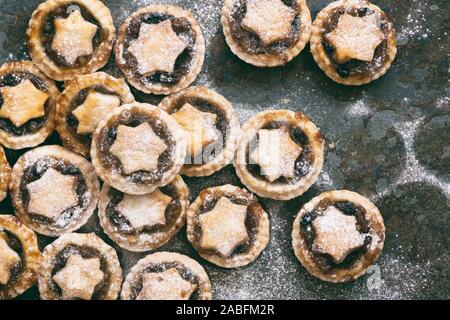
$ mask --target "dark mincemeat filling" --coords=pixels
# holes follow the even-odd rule
[[[325,37],[325,35],[333,31],[337,27],[340,17],[346,13],[356,17],[363,17],[372,14],[372,12],[368,7],[363,7],[358,9],[356,8],[350,9],[336,8],[330,15],[324,26],[324,30],[322,33],[322,44],[327,55],[335,67],[336,71],[340,77],[345,78],[352,76],[365,75],[375,72],[383,66],[387,58],[387,41],[385,40],[376,48],[374,58],[371,62],[362,61],[354,59],[342,64],[337,63],[334,57],[334,48]],[[391,31],[389,22],[385,14],[381,12],[381,29],[387,39]]]
[[[49,285],[53,292],[60,297],[63,295],[61,289],[53,279],[54,276],[66,266],[67,261],[70,256],[75,255],[80,255],[83,259],[100,258],[100,270],[104,273],[104,277],[102,281],[96,286],[91,300],[99,300],[103,298],[108,292],[110,284],[111,279],[111,275],[108,271],[108,263],[107,259],[103,256],[101,252],[95,248],[91,247],[84,246],[80,246],[73,244],[69,244],[54,257],[53,262],[53,267],[51,271],[51,278],[49,282]]]
[[[314,161],[314,154],[308,137],[301,128],[296,127],[292,128],[288,123],[280,121],[274,121],[265,125],[260,129],[278,129],[284,126],[288,126],[290,129],[290,136],[292,140],[302,148],[302,151],[295,163],[294,173],[295,177],[293,178],[281,177],[271,183],[278,184],[294,184],[298,182],[310,172],[311,166]],[[247,169],[254,177],[262,180],[267,181],[265,177],[261,173],[261,167],[257,164],[253,164],[248,160]],[[253,143],[259,138],[257,134],[249,144],[249,146],[258,147],[258,143]],[[246,158],[250,159],[249,155],[255,150],[248,148]]]
[[[114,95],[122,99],[118,94],[107,89],[105,86],[96,85],[91,87],[80,90],[80,91],[72,100],[69,109],[72,111],[67,114],[66,119],[67,126],[73,137],[75,137],[77,141],[87,146],[90,146],[92,138],[92,134],[84,135],[77,133],[79,122],[78,120],[72,112],[79,106],[84,103],[90,91],[95,91],[104,94],[110,95]]]
[[[31,119],[20,127],[16,127],[10,120],[2,117],[0,117],[0,129],[12,135],[17,136],[21,136],[35,133],[41,129],[45,126],[47,122],[48,116],[51,110],[50,105],[50,99],[48,99],[44,106],[45,111],[45,115],[39,118]],[[19,85],[23,81],[30,80],[37,89],[44,92],[48,93],[49,88],[45,82],[33,74],[21,71],[17,71],[0,77],[0,87],[13,87]],[[4,101],[2,96],[0,94],[0,109],[3,105]]]
[[[133,108],[130,110],[124,110],[121,114],[110,119],[109,123],[100,131],[97,142],[97,148],[101,163],[106,170],[116,172],[129,179],[134,183],[141,184],[153,184],[161,181],[165,172],[171,169],[175,163],[172,157],[176,144],[166,124],[159,120],[156,120],[145,114],[141,113],[138,109]],[[167,145],[167,149],[159,157],[157,170],[153,172],[145,171],[140,171],[134,172],[129,175],[125,174],[120,160],[109,151],[116,139],[118,125],[123,125],[132,127],[136,127],[145,122],[147,122],[153,130],[156,135]]]
[[[20,261],[11,269],[10,273],[10,277],[8,283],[4,285],[0,283],[0,292],[7,290],[15,284],[22,274],[24,270],[25,266],[25,258],[21,242],[19,238],[9,231],[0,229],[0,237],[6,240],[8,246],[20,256]]]
[[[229,124],[227,120],[226,113],[220,108],[209,102],[201,98],[184,96],[178,99],[174,104],[173,108],[168,112],[171,114],[175,113],[187,103],[191,104],[194,107],[203,112],[213,113],[217,116],[217,120],[215,125],[216,129],[220,132],[222,137],[216,142],[214,142],[207,146],[208,154],[205,153],[202,158],[202,164],[186,164],[186,167],[194,167],[206,164],[214,160],[217,156],[221,154],[227,143],[227,135],[229,128]]]
[[[249,239],[247,242],[235,248],[231,255],[223,258],[227,259],[231,259],[239,255],[247,253],[253,246],[257,237],[259,225],[258,205],[255,199],[243,196],[244,195],[229,196],[218,194],[211,198],[205,199],[198,212],[199,216],[213,210],[219,200],[222,196],[226,196],[233,204],[247,206],[247,213],[245,223]],[[199,245],[202,233],[201,227],[199,223],[196,223],[194,227],[194,246],[197,248],[199,252],[210,255],[221,255],[218,251],[209,249],[202,249]]]
[[[180,262],[175,261],[173,262],[155,263],[147,265],[145,269],[142,271],[142,275],[133,281],[130,286],[131,287],[130,300],[135,300],[141,291],[142,290],[143,282],[142,276],[147,273],[159,273],[163,272],[172,268],[176,268],[182,278],[187,281],[197,285],[196,289],[191,295],[189,300],[198,300],[200,293],[200,282],[197,275],[184,265]]]
[[[288,38],[282,41],[275,42],[267,46],[263,45],[257,35],[243,28],[241,24],[247,12],[246,4],[246,0],[238,0],[235,4],[230,19],[230,23],[231,33],[234,39],[244,51],[253,54],[282,54],[288,49],[293,47],[298,42],[300,29],[301,25],[300,8],[297,8],[296,0],[282,0],[284,4],[292,8],[298,12],[292,24],[292,31]]]
[[[170,196],[173,199],[166,209],[165,214],[166,223],[163,225],[156,225],[149,227],[147,227],[140,231],[135,230],[131,224],[116,207],[122,200],[124,194],[116,189],[112,188],[108,191],[109,202],[106,208],[106,215],[110,223],[121,233],[127,235],[132,235],[137,236],[142,233],[152,234],[159,232],[166,232],[170,230],[181,214],[181,205],[179,196],[175,187],[172,183],[167,186],[161,187],[160,191],[166,195]]]
[[[333,272],[337,269],[344,269],[351,268],[368,250],[372,241],[371,235],[366,235],[363,247],[357,249],[349,254],[342,263],[336,264],[328,255],[317,252],[313,250],[313,245],[315,238],[315,233],[312,222],[321,215],[328,207],[333,206],[342,211],[344,214],[355,217],[357,222],[357,230],[362,234],[368,234],[370,230],[370,223],[366,218],[366,210],[362,207],[346,201],[340,202],[335,202],[325,199],[318,204],[314,210],[303,215],[302,219],[300,221],[300,233],[302,238],[305,239],[308,249],[311,253],[315,264],[325,273]]]
[[[172,85],[177,83],[190,72],[192,62],[195,56],[195,45],[197,40],[197,36],[194,31],[189,21],[185,18],[178,18],[171,15],[155,13],[146,13],[133,17],[127,28],[124,43],[123,57],[127,63],[125,67],[134,74],[135,78],[140,81],[143,85],[154,84],[159,84]],[[143,23],[152,24],[157,24],[169,19],[171,20],[173,30],[183,42],[189,46],[178,57],[175,63],[174,72],[170,73],[164,72],[159,72],[146,76],[139,73],[137,60],[132,54],[128,52],[128,48],[139,36],[140,28]]]
[[[53,9],[44,19],[40,33],[43,46],[48,57],[61,67],[70,68],[77,68],[87,64],[91,59],[93,55],[90,55],[78,57],[76,61],[71,65],[64,57],[52,50],[52,45],[56,30],[54,23],[55,19],[66,19],[72,12],[71,7],[78,9],[85,20],[97,26],[97,31],[92,41],[94,52],[95,52],[104,40],[108,38],[109,34],[108,30],[102,28],[101,25],[88,9],[76,2],[65,4]]]
[[[20,193],[24,208],[31,220],[37,223],[52,226],[64,227],[66,226],[79,217],[83,210],[87,205],[89,191],[84,177],[80,169],[69,163],[61,159],[50,157],[40,159],[26,168],[22,174],[20,186]],[[30,196],[27,189],[27,185],[41,178],[50,167],[65,175],[75,176],[77,178],[76,187],[76,193],[78,198],[78,202],[77,206],[68,209],[61,213],[56,222],[46,217],[28,212],[28,207],[30,199]],[[55,189],[55,192],[64,191]]]

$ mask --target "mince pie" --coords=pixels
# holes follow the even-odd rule
[[[121,286],[123,278],[123,274],[116,251],[93,233],[87,234],[71,233],[63,235],[45,248],[43,252],[43,261],[41,270],[39,274],[39,288],[41,299],[48,300],[113,300],[117,299]]]
[[[53,145],[36,148],[24,154],[13,167],[10,186],[12,201],[16,214],[21,221],[36,232],[41,234],[55,237],[78,229],[87,222],[97,205],[99,194],[99,182],[91,163],[82,157],[60,146]]]
[[[55,108],[55,103],[59,93],[54,81],[48,78],[30,61],[17,61],[3,64],[0,68],[0,144],[10,149],[19,149],[33,147],[41,143],[52,133],[54,128]]]
[[[273,67],[283,65],[295,58],[304,48],[309,40],[311,31],[311,19],[310,12],[305,0],[225,0],[221,21],[226,40],[233,53],[246,62],[259,67]]]
[[[246,190],[230,185],[225,185],[202,190],[197,199],[189,207],[187,215],[187,233],[188,239],[201,257],[219,266],[226,268],[234,268],[244,266],[254,261],[267,246],[269,242],[269,231],[270,227],[268,214],[264,210],[254,195]]]
[[[311,50],[315,60],[323,71],[336,82],[347,85],[362,85],[377,79],[386,73],[395,58],[397,50],[396,45],[396,34],[393,24],[382,10],[378,7],[365,0],[344,0],[333,2],[319,13],[312,27],[311,44]]]
[[[104,184],[100,197],[98,214],[99,212],[100,223],[105,233],[115,242],[121,247],[130,251],[149,251],[160,247],[166,243],[184,226],[186,217],[186,212],[189,205],[189,189],[179,175],[171,183],[148,194],[140,195],[134,195],[126,194],[105,184]]]
[[[385,236],[385,229],[382,217],[377,207],[365,197],[350,191],[340,190],[322,193],[303,206],[294,221],[292,235],[295,254],[304,267],[313,275],[325,281],[338,283],[353,280],[363,275],[379,256],[383,247]]]
[[[115,38],[115,29],[110,11],[100,0],[49,0],[42,3],[34,12],[30,21],[27,36],[29,51],[33,61],[39,68],[51,78],[60,81],[72,79],[75,75],[92,73],[101,68],[106,64],[109,58]]]
[[[236,149],[240,133],[240,125],[238,117],[232,106],[224,97],[213,91],[203,87],[191,87],[164,99],[159,106],[168,113],[176,120],[186,133],[188,140],[188,157],[181,173],[187,176],[208,176],[228,165],[233,159]]]
[[[202,266],[194,260],[184,255],[168,252],[158,252],[147,256],[139,261],[131,270],[127,276],[122,288],[121,297],[122,300],[210,300],[212,296],[211,284],[208,275]]]
[[[243,134],[239,145],[234,163],[236,171],[242,182],[246,187],[260,196],[280,200],[288,200],[300,196],[315,182],[323,167],[324,142],[318,128],[303,114],[285,110],[271,110],[258,113],[243,126]]]
[[[100,123],[94,135],[91,150],[91,155],[94,166],[101,179],[109,185],[125,193],[137,195],[150,193],[159,187],[167,185],[176,177],[184,163],[187,146],[183,131],[174,119],[165,112],[159,108],[148,104],[135,103],[125,105],[108,114]]]
[[[6,198],[8,189],[9,179],[10,181],[11,168],[8,162],[2,146],[0,144],[0,201],[2,201]]]
[[[161,94],[170,94],[188,87],[195,79],[201,70],[204,61],[205,49],[205,42],[199,24],[191,13],[177,6],[165,5],[153,5],[141,9],[132,14],[122,25],[119,30],[117,42],[115,47],[116,63],[133,86],[146,93]]]
[[[0,214],[0,299],[11,299],[21,294],[34,285],[37,279],[37,274],[40,266],[41,256],[38,246],[36,234],[31,230],[20,222],[15,216]]]
[[[56,129],[61,137],[63,144],[68,148],[85,156],[89,156],[91,144],[92,134],[103,117],[110,112],[121,105],[134,102],[134,98],[127,85],[123,79],[117,79],[102,72],[78,76],[69,82],[65,89],[58,98],[56,106]]]

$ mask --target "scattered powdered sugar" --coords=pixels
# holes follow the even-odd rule
[[[215,0],[203,1],[191,0],[190,3],[189,8],[197,19],[202,27],[202,31],[208,46],[209,40],[220,30],[220,18],[222,10],[221,9],[223,0]]]
[[[371,115],[372,114],[372,110],[370,106],[364,99],[361,99],[349,105],[346,109],[349,115],[362,117],[366,117]]]
[[[385,254],[376,265],[379,269],[379,273],[381,284],[378,290],[372,290],[373,298],[380,299],[404,299],[419,298],[432,287],[437,286],[439,281],[435,274],[440,272],[436,265],[443,262],[444,257],[438,258],[437,261],[415,262],[411,262],[401,252],[400,254]],[[443,278],[441,281],[445,281]]]
[[[448,197],[450,197],[450,183],[445,182],[440,179],[421,165],[416,156],[414,149],[414,140],[419,127],[423,124],[424,118],[419,118],[412,122],[398,123],[395,128],[402,138],[404,143],[406,154],[406,163],[404,169],[396,181],[382,190],[376,195],[374,196],[377,200],[389,194],[399,185],[404,185],[412,183],[424,182],[438,188]]]
[[[426,21],[426,13],[431,10],[431,11],[435,11],[440,8],[436,5],[429,5],[427,1],[412,0],[410,3],[410,9],[406,17],[406,21],[404,25],[399,28],[397,36],[398,44],[400,46],[406,45],[410,40],[427,39],[431,34],[431,30],[425,27],[424,24]]]

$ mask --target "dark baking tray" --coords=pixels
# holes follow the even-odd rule
[[[230,270],[221,269],[202,260],[190,246],[183,231],[161,249],[180,252],[195,258],[208,270],[216,299],[313,299],[336,298],[373,299],[450,298],[449,262],[450,244],[450,169],[449,51],[450,47],[448,35],[450,4],[448,0],[421,0],[373,1],[390,15],[398,29],[399,51],[396,61],[385,77],[369,85],[351,88],[335,84],[324,75],[314,62],[308,48],[286,67],[270,69],[255,68],[242,62],[231,53],[224,40],[219,20],[223,0],[181,0],[177,1],[125,0],[104,1],[111,10],[117,27],[131,13],[142,6],[158,3],[177,4],[192,10],[202,26],[207,42],[207,54],[204,68],[196,83],[215,89],[231,101],[239,114],[242,122],[257,112],[268,108],[285,108],[306,113],[321,129],[327,144],[324,170],[318,182],[303,196],[292,201],[280,202],[263,199],[262,204],[271,216],[271,243],[255,263],[243,268]],[[300,206],[322,191],[345,188],[359,192],[375,201],[384,216],[387,231],[384,253],[369,274],[351,283],[336,285],[322,282],[309,275],[296,259],[291,248],[291,227],[294,217]],[[28,58],[25,42],[25,31],[32,12],[40,1],[34,0],[0,0],[0,62]],[[241,185],[231,165],[209,178],[187,179],[194,200],[201,188],[229,183]],[[135,254],[120,250],[116,245],[125,273],[145,254]],[[79,231],[99,233],[109,244],[115,245],[105,237],[95,216]],[[330,1],[308,1],[313,17]],[[137,100],[156,103],[162,98],[142,94],[134,90]],[[112,59],[104,70],[116,76],[121,76]],[[0,204],[0,213],[12,213],[10,199]],[[38,299],[38,291],[35,286],[20,298]],[[8,158],[12,165],[21,153],[7,150]],[[46,143],[59,143],[58,136],[52,136]],[[39,237],[42,247],[53,240]],[[373,284],[381,277],[382,282],[378,290]]]

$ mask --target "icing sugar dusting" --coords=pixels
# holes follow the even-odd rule
[[[356,227],[356,218],[353,216],[346,216],[338,209],[333,206],[327,208],[323,214],[313,221],[313,226],[316,234],[316,238],[313,246],[316,251],[328,254],[338,263],[341,263],[350,252],[356,248],[361,247],[364,243],[364,237],[359,232]]]
[[[362,99],[361,99],[350,105],[346,108],[347,111],[350,115],[355,116],[359,116],[363,117],[368,116],[372,114],[372,111],[369,105]]]
[[[431,36],[431,30],[425,27],[424,24],[426,21],[426,14],[430,11],[435,11],[439,10],[439,6],[435,5],[430,5],[425,1],[412,0],[410,3],[410,9],[406,17],[406,23],[400,28],[397,37],[399,47],[405,45],[411,40],[415,40],[426,39]]]
[[[414,121],[396,124],[395,128],[403,139],[406,152],[406,163],[405,168],[399,177],[394,183],[383,190],[375,196],[377,200],[389,194],[393,191],[395,186],[404,185],[411,183],[424,182],[440,189],[448,198],[450,195],[450,183],[447,183],[441,180],[422,166],[416,156],[414,149],[414,140],[419,127],[424,122],[424,118],[420,118]]]

